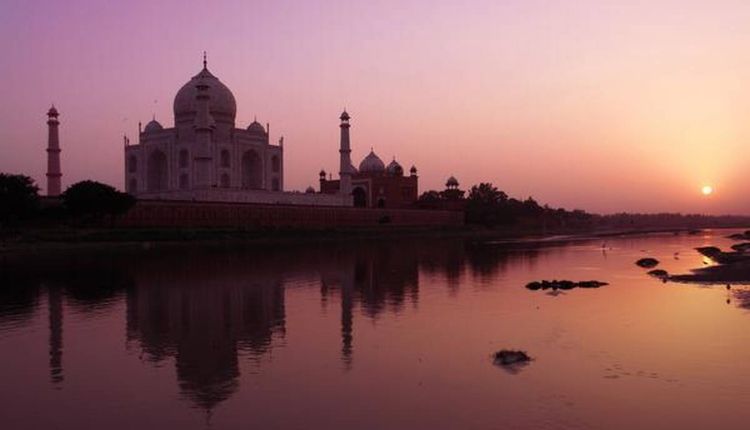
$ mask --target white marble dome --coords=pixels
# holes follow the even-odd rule
[[[362,161],[359,166],[359,173],[383,173],[385,170],[385,166],[382,160],[372,150]]]
[[[262,124],[256,121],[254,121],[249,125],[247,129],[250,133],[261,136],[265,136],[266,132],[266,131]]]
[[[197,111],[197,102],[196,98],[198,90],[196,86],[201,79],[209,86],[208,93],[210,97],[209,104],[209,110],[215,122],[220,122],[234,124],[236,113],[236,101],[231,91],[204,67],[203,70],[182,86],[175,96],[173,107],[176,123],[187,121],[192,121]]]
[[[153,132],[157,132],[163,130],[163,126],[157,121],[154,119],[147,123],[144,129],[144,132],[149,133]]]

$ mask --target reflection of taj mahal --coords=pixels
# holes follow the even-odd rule
[[[417,199],[417,170],[412,167],[410,176],[404,176],[402,167],[394,161],[387,168],[372,151],[360,165],[359,172],[350,161],[349,116],[345,111],[341,117],[340,168],[338,180],[327,180],[322,176],[320,193],[308,188],[306,193],[284,191],[283,137],[275,145],[270,142],[269,125],[264,126],[255,120],[246,128],[236,128],[236,101],[231,91],[209,71],[204,57],[203,69],[179,90],[174,99],[174,128],[164,128],[155,118],[139,131],[139,142],[132,145],[125,138],[125,182],[127,191],[141,199],[295,204],[325,206],[369,206],[408,207]]]

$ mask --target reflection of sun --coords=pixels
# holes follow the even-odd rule
[[[712,187],[708,185],[704,186],[703,186],[701,190],[702,194],[707,196],[713,193],[713,191],[714,191]]]

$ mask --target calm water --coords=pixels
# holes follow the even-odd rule
[[[462,241],[418,241],[290,246],[151,248],[125,252],[69,253],[0,266],[0,429],[73,428],[267,428],[294,429],[339,428],[378,429],[608,428],[746,429],[750,420],[750,316],[734,296],[742,287],[661,284],[632,263],[639,258],[652,255],[663,261],[660,267],[677,274],[705,265],[693,247],[707,245],[730,246],[726,230],[694,236],[672,234],[574,242],[545,246],[467,243]],[[590,290],[578,289],[555,295],[523,288],[530,280],[551,279],[604,280],[612,285]],[[526,349],[536,360],[515,374],[493,365],[490,354],[502,348]]]

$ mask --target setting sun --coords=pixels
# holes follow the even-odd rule
[[[707,196],[712,194],[714,190],[712,190],[714,189],[710,186],[707,185],[702,187],[701,191],[703,195]]]

